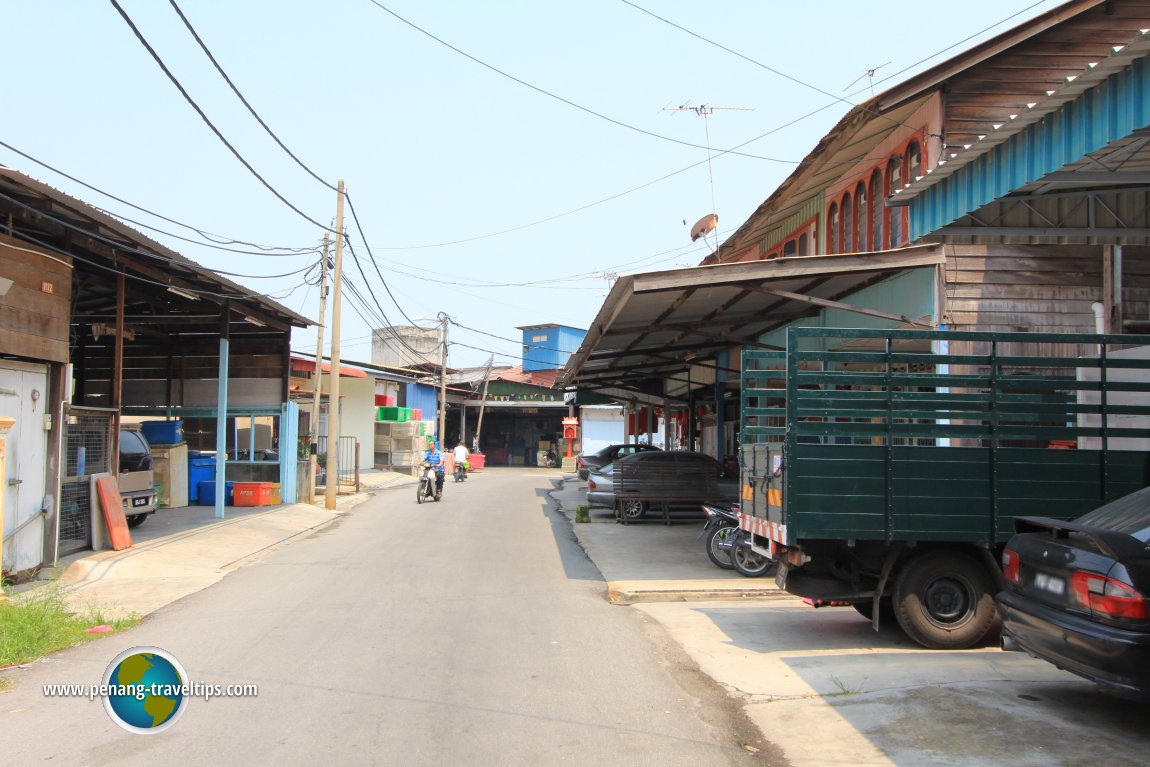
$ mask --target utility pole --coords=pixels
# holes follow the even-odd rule
[[[445,444],[446,400],[445,396],[448,340],[448,325],[450,318],[446,313],[441,312],[437,315],[442,324],[442,343],[440,359],[440,388],[437,438],[440,444],[440,450],[446,448]]]
[[[477,426],[474,436],[473,443],[473,452],[480,452],[480,435],[482,427],[484,411],[488,390],[488,384],[493,364],[494,356],[491,355],[487,364],[483,382],[483,388]]]
[[[339,399],[340,367],[340,335],[343,239],[344,182],[341,178],[338,183],[333,291],[332,337],[331,346],[331,378],[329,396],[328,445],[325,469],[325,508],[335,510],[339,484],[338,461],[340,403]],[[322,369],[322,358],[317,356],[317,367]]]
[[[320,306],[314,375],[313,400],[309,422],[309,458],[308,503],[315,503],[316,467],[320,408],[322,388],[322,364],[326,311],[329,235],[326,231],[324,235],[321,265],[320,296]]]

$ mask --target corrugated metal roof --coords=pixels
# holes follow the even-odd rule
[[[910,269],[935,267],[946,262],[942,246],[922,246],[878,253],[804,257],[714,265],[620,277],[603,304],[580,348],[571,356],[556,385],[563,387],[578,385],[580,389],[628,389],[646,378],[675,375],[739,345],[760,346],[758,338],[771,330],[812,314],[864,287]],[[921,319],[887,316],[893,322],[911,324]]]
[[[153,254],[177,280],[176,286],[222,294],[222,300],[234,302],[238,313],[254,310],[277,317],[281,321],[300,328],[315,325],[312,321],[265,296],[233,282],[150,238],[117,219],[82,201],[14,169],[0,166],[0,207],[15,207],[26,205],[20,198],[45,201],[50,209],[39,213],[63,222],[62,226],[72,227],[81,235],[97,235],[119,243],[125,250],[119,255],[122,261],[149,258],[131,252],[140,251]],[[167,287],[161,284],[156,287],[162,291]]]
[[[719,258],[734,256],[764,237],[808,200],[834,184],[846,172],[869,159],[869,154],[895,131],[911,132],[903,123],[933,99],[941,99],[943,136],[934,136],[930,160],[934,162],[940,142],[946,163],[897,197],[910,202],[914,195],[983,155],[1018,132],[1051,113],[1143,53],[1144,29],[1150,28],[1150,0],[1078,0],[1068,2],[960,54],[851,109],[745,223],[719,247]],[[1077,159],[1085,158],[1085,147]]]

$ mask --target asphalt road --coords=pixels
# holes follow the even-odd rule
[[[760,746],[737,705],[692,663],[656,622],[641,612],[607,604],[600,575],[575,542],[568,522],[552,507],[548,472],[491,469],[458,486],[449,479],[442,503],[417,505],[409,488],[384,491],[317,535],[282,546],[210,588],[163,609],[131,631],[67,651],[16,676],[16,688],[0,695],[0,752],[10,764],[215,764],[704,765],[759,763],[748,746]],[[182,718],[164,734],[128,734],[109,719],[98,700],[44,697],[42,684],[98,683],[109,662],[124,649],[148,644],[165,649],[181,662],[193,682],[259,685],[258,697],[191,700]]]

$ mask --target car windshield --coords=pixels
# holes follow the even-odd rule
[[[1150,486],[1106,504],[1078,518],[1075,522],[1085,526],[1123,533],[1135,538],[1144,543],[1150,542]]]
[[[126,455],[131,455],[134,457],[150,452],[137,432],[129,430],[122,430],[120,433],[120,453]]]

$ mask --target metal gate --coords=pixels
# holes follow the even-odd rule
[[[360,488],[359,461],[359,444],[357,438],[350,436],[340,436],[336,459],[338,488],[351,487],[358,493]],[[326,486],[327,478],[327,468],[330,463],[330,457],[328,449],[329,438],[325,435],[317,436],[317,452],[321,459],[319,463],[319,472],[317,476],[317,486]]]
[[[115,476],[118,472],[118,463],[112,454],[117,411],[112,409],[81,407],[65,405],[63,423],[58,556],[92,547],[92,520],[95,510],[92,501],[92,475],[109,474]]]

